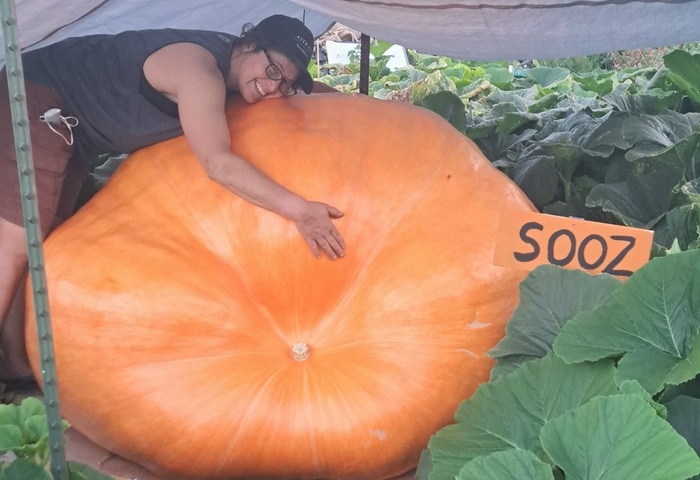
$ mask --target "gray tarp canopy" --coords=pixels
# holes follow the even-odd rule
[[[211,29],[238,34],[245,23],[254,23],[273,13],[283,13],[303,19],[317,36],[323,33],[334,21],[377,38],[423,52],[479,61],[569,57],[616,50],[661,46],[700,41],[700,0],[296,0],[25,0],[16,0],[21,46],[26,49],[48,44],[62,38],[97,33],[115,33],[123,30],[167,27]]]

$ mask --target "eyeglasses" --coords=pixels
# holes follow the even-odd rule
[[[285,96],[290,96],[297,93],[297,87],[292,81],[285,79],[279,67],[274,62],[265,48],[262,49],[269,63],[265,70],[267,77],[271,80],[280,82],[278,89]]]

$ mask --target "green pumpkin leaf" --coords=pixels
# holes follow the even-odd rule
[[[13,451],[24,444],[22,433],[19,426],[15,425],[0,425],[0,452]]]
[[[552,466],[540,460],[531,452],[524,450],[513,449],[494,453],[489,455],[477,458],[467,463],[457,476],[455,480],[500,480],[509,479],[532,480],[554,480]]]
[[[540,443],[539,434],[546,422],[578,407],[598,395],[609,395],[618,393],[614,380],[614,364],[607,361],[567,365],[560,359],[551,355],[524,364],[515,371],[499,378],[493,382],[481,385],[475,394],[460,406],[455,416],[457,423],[443,428],[430,439],[429,446],[432,469],[428,479],[434,480],[453,479],[466,463],[479,456],[516,448],[530,451],[545,462],[547,458]]]
[[[74,462],[68,462],[69,480],[113,480],[113,477],[105,475],[97,471],[86,465],[80,463]]]
[[[631,380],[638,381],[649,393],[656,393],[662,389],[674,367],[679,363],[679,359],[675,356],[652,346],[643,346],[633,351],[626,353],[618,363],[618,367],[616,379],[618,384]]]
[[[535,67],[525,71],[527,77],[533,80],[542,87],[551,87],[562,83],[570,77],[570,72],[568,69],[559,67]]]
[[[612,146],[625,150],[631,148],[632,144],[624,137],[622,129],[624,124],[628,117],[627,114],[620,112],[612,112],[603,122],[598,125],[588,138],[588,146],[592,149],[599,149]]]
[[[697,245],[700,235],[700,202],[687,205],[682,205],[674,208],[666,213],[665,217],[655,228],[654,241],[667,248],[671,246],[674,240],[677,240],[680,250],[686,250],[690,249],[692,245]]]
[[[46,411],[45,406],[42,401],[37,398],[33,397],[28,397],[23,399],[19,407],[19,421],[22,426],[30,417],[32,417],[39,415],[46,415]]]
[[[598,275],[594,276],[579,270],[568,270],[552,265],[543,265],[532,271],[520,285],[519,304],[506,326],[506,335],[488,354],[497,361],[491,372],[492,379],[514,370],[525,361],[542,357],[551,352],[553,343],[563,325],[579,313],[597,308],[621,285],[621,281],[609,275]]]
[[[594,361],[609,357],[621,357],[618,376],[622,380],[636,380],[653,394],[660,390],[675,366],[684,360],[690,358],[700,326],[700,250],[693,250],[653,259],[636,272],[610,296],[608,301],[593,311],[584,312],[570,320],[562,329],[553,346],[555,353],[568,362]]]
[[[375,40],[370,43],[370,54],[376,57],[382,56],[393,44],[389,42],[381,40]]]
[[[661,418],[666,419],[667,417],[667,408],[663,404],[656,402],[648,391],[638,382],[634,380],[623,381],[619,387],[620,393],[627,394],[634,394],[641,397],[650,404]]]
[[[684,480],[700,472],[700,458],[670,424],[659,417],[651,406],[638,395],[622,395],[597,397],[575,410],[549,421],[542,430],[542,444],[554,463],[564,470],[567,480],[610,480],[633,479],[656,480]]]
[[[477,138],[477,144],[490,161],[495,163],[501,161],[510,163],[508,156],[511,150],[516,149],[530,140],[532,136],[536,133],[535,130],[525,130],[523,133],[504,136],[493,134],[488,134],[482,138]],[[472,139],[472,127],[469,127],[467,134]],[[477,125],[480,130],[482,125],[490,127],[490,123]],[[478,131],[475,134],[480,135]]]
[[[11,404],[0,404],[0,426],[5,425],[20,425],[19,414],[19,410],[17,405]]]
[[[686,93],[695,105],[700,106],[700,55],[693,55],[687,52],[680,50],[675,50],[664,56],[664,63],[671,73],[668,78]]]
[[[650,174],[632,175],[625,181],[609,184],[599,184],[592,189],[586,200],[586,207],[599,207],[608,212],[612,213],[626,225],[641,228],[650,228],[669,211],[675,188],[681,179],[682,172],[673,168],[663,168]]]
[[[68,476],[68,480],[88,480],[87,477],[80,472],[69,470]]]
[[[647,143],[656,144],[663,147],[668,147],[672,146],[691,135],[693,131],[688,117],[683,114],[676,112],[670,111],[664,114],[654,115],[642,114],[634,115],[626,119],[623,126],[622,131],[624,137],[626,141],[633,145]]]
[[[524,151],[513,168],[512,177],[515,182],[525,193],[528,197],[538,208],[542,208],[553,200],[557,191],[559,178],[555,158],[551,156],[542,154],[541,149],[535,148]]]
[[[48,438],[48,427],[47,416],[42,414],[33,416],[27,419],[23,427],[23,431],[25,435],[25,441],[28,443],[34,443],[39,441],[43,438]]]
[[[568,173],[566,176],[567,180],[571,176],[569,172],[573,171],[584,151],[580,145],[576,143],[581,138],[575,138],[574,132],[566,131],[555,132],[540,141],[539,145],[545,153],[554,157],[558,163],[564,166],[561,170]]]
[[[444,118],[459,131],[464,133],[467,127],[466,112],[464,104],[458,96],[448,91],[444,91],[433,94],[426,95],[421,102],[421,106],[430,110],[436,113]]]
[[[668,413],[668,421],[680,435],[684,437],[688,443],[695,451],[700,456],[700,399],[682,395],[675,398],[666,405]]]
[[[632,95],[628,90],[630,84],[620,84],[615,91],[603,97],[603,101],[620,111],[632,114],[646,113],[653,114],[659,113],[665,109],[664,103],[659,97],[651,95]]]
[[[507,68],[497,67],[492,67],[490,68],[485,68],[485,70],[487,77],[491,84],[502,90],[511,90],[511,83],[514,78],[511,72]]]
[[[675,365],[666,379],[666,383],[677,385],[688,381],[700,374],[700,334],[696,335],[688,356]]]
[[[561,98],[561,95],[557,93],[549,93],[540,98],[533,103],[529,106],[527,111],[530,113],[540,113],[548,110],[554,108]]]
[[[512,112],[504,114],[504,115],[499,123],[497,130],[501,135],[508,135],[520,129],[524,126],[534,122],[535,123],[539,121],[539,117],[535,114],[524,112]]]
[[[613,87],[613,78],[614,72],[610,72],[594,71],[596,72],[577,73],[573,74],[573,77],[578,83],[584,91],[590,91],[602,96],[611,92]]]
[[[678,385],[671,384],[666,387],[659,398],[659,402],[664,404],[668,403],[678,396],[687,396],[700,399],[700,374],[691,380]]]
[[[3,472],[3,480],[52,480],[52,476],[45,468],[30,461],[24,458],[18,458],[11,463]]]
[[[694,202],[694,206],[700,204],[700,178],[689,181],[681,186],[681,191],[688,197],[690,201]],[[700,158],[700,153],[697,157]]]

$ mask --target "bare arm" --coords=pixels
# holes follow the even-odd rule
[[[345,245],[331,219],[342,217],[342,212],[326,204],[307,201],[280,185],[246,160],[231,152],[230,137],[225,111],[226,88],[224,80],[216,65],[214,57],[205,49],[195,44],[179,43],[164,47],[150,56],[144,66],[145,76],[154,88],[177,102],[183,131],[192,149],[210,178],[251,203],[276,213],[295,222],[301,234],[317,258],[322,250],[332,259],[343,255]]]

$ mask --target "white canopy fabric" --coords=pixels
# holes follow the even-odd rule
[[[572,57],[618,50],[652,47],[700,41],[700,1],[696,0],[399,0],[294,0],[299,4],[331,17],[337,22],[375,37],[425,53],[439,54],[455,58],[484,61]]]
[[[238,34],[245,23],[254,23],[274,13],[283,13],[303,19],[318,37],[335,21],[366,34],[422,52],[482,61],[569,57],[616,50],[652,47],[700,41],[700,0],[296,0],[104,0],[15,0],[22,49],[38,47],[66,37],[100,33],[115,33],[123,30],[166,27],[211,29]]]
[[[322,35],[333,23],[332,19],[290,1],[284,0],[201,0],[195,1],[167,0],[15,0],[20,46],[25,50],[36,48],[70,37],[102,33],[117,33],[123,31],[156,28],[171,28],[204,29],[239,34],[246,23],[255,24],[264,18],[275,13],[281,13],[302,19],[316,36]],[[4,63],[4,39],[0,36],[3,47],[0,53],[0,63]]]

